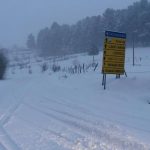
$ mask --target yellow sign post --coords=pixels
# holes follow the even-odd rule
[[[103,75],[103,79],[102,84],[104,86],[104,90],[106,87],[106,74],[115,74],[120,76],[121,75],[125,73],[124,65],[125,63],[125,52],[126,34],[124,33],[114,32],[110,31],[106,31],[105,34],[104,46],[103,61],[102,71]]]

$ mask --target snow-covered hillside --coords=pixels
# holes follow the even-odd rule
[[[55,62],[51,60],[45,60],[50,66],[55,63],[63,68],[63,70],[55,73],[49,69],[44,72],[41,72],[41,61],[34,61],[33,59],[26,64],[31,66],[23,68],[18,67],[9,69],[7,73],[6,80],[0,82],[0,150],[150,150],[149,140],[150,142],[150,66],[150,48],[139,48],[135,50],[135,67],[132,66],[132,49],[127,49],[126,56],[126,70],[128,77],[123,76],[119,79],[116,79],[114,75],[107,75],[107,86],[105,91],[101,85],[102,81],[101,67],[102,61],[102,53],[95,58],[95,62],[99,64],[95,72],[91,66],[90,68],[83,73],[72,74],[67,72],[65,68],[70,68],[75,64],[84,64],[88,66],[92,61],[92,57],[85,55],[77,55],[65,58]]]

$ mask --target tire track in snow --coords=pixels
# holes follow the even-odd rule
[[[22,103],[26,94],[26,93],[25,91],[19,100],[18,101],[17,95],[16,97],[13,93],[13,97],[16,99],[16,103],[13,106],[9,108],[3,116],[0,121],[0,135],[1,145],[4,149],[6,147],[7,150],[20,150],[20,148],[10,136],[4,128],[4,125],[7,124],[13,115],[20,106]]]
[[[10,107],[7,111],[3,116],[0,121],[0,137],[1,145],[4,147],[6,147],[6,150],[20,150],[20,148],[10,136],[6,130],[4,129],[4,125],[7,124],[15,112],[19,107],[21,105],[21,101],[20,101],[18,102],[14,105],[15,106]]]
[[[98,120],[94,120],[94,122],[91,118],[94,116],[89,116],[89,111],[85,111],[84,109],[77,109],[75,105],[74,105],[73,109],[72,107],[70,108],[68,105],[67,108],[64,104],[63,108],[59,108],[58,110],[57,106],[54,110],[54,107],[53,109],[51,105],[49,106],[50,105],[38,104],[34,104],[35,105],[37,106],[35,107],[42,108],[45,110],[47,110],[53,112],[57,112],[59,114],[64,114],[62,115],[67,116],[74,119],[78,120],[83,121],[88,124],[90,122],[91,125],[95,127],[104,128],[106,129],[106,125],[107,126],[107,131],[111,129],[111,132],[113,129],[113,132],[120,132],[119,128],[118,127],[113,125],[109,123],[109,126],[108,123],[106,124],[106,121],[105,123],[101,121],[101,122]],[[29,105],[29,101],[28,103],[23,103],[29,106],[33,106],[33,104],[30,104]],[[80,113],[80,115],[78,114],[77,113],[78,110]],[[81,110],[83,111],[81,114]],[[74,108],[75,112],[73,110]],[[70,112],[71,109],[71,113]],[[81,115],[82,113],[82,117]]]
[[[9,135],[6,130],[5,130],[3,126],[9,121],[13,114],[18,108],[20,105],[20,103],[17,103],[17,104],[10,108],[4,115],[1,119],[0,122],[0,137],[1,145],[3,148],[2,150],[5,148],[7,150],[20,150],[20,148]]]
[[[18,146],[12,139],[8,134],[6,130],[0,125],[0,135],[1,147],[5,148],[7,150],[20,150],[20,148]]]
[[[82,146],[82,149],[81,147],[77,147],[76,142],[75,143],[74,139],[70,138],[67,137],[69,136],[64,136],[67,134],[62,134],[61,132],[57,132],[48,128],[42,127],[40,126],[42,125],[32,122],[34,121],[29,119],[19,116],[16,117],[18,118],[22,121],[20,122],[24,122],[24,123],[27,127],[27,123],[31,128],[31,125],[34,129],[35,131],[36,129],[36,133],[40,133],[38,134],[45,139],[46,136],[48,140],[48,141],[52,141],[57,144],[63,148],[65,148],[65,150],[75,150],[84,149],[86,148]],[[78,133],[74,133],[72,134],[76,134]],[[37,142],[39,141],[34,141]],[[78,136],[80,136],[79,134]]]
[[[45,97],[43,98],[47,99],[47,102],[52,103],[50,102],[55,103],[66,106],[67,107],[72,109],[73,110],[77,110],[81,112],[82,113],[87,116],[87,115],[92,117],[99,118],[104,118],[102,119],[106,120],[106,115],[101,113],[101,114],[98,115],[92,112],[89,111],[91,110],[88,110],[83,107],[77,105],[73,103],[66,102],[66,103],[61,102],[57,100],[53,100],[49,98]],[[121,120],[116,120],[115,119],[115,123],[119,123],[118,124],[123,126],[128,127],[135,130],[147,133],[150,133],[150,130],[147,130],[144,128],[137,127],[133,125],[128,124],[126,121],[126,123],[124,122],[119,121]],[[119,113],[115,111],[110,111],[112,112],[108,112],[106,113],[111,115],[112,113],[117,115]],[[107,117],[107,120],[110,120],[108,121],[113,123],[114,121],[114,119],[113,119],[109,117]],[[136,116],[127,115],[134,118],[135,119],[140,119],[140,117]],[[148,122],[149,122],[149,119],[145,118],[143,119]],[[126,116],[126,114],[123,113],[121,114]],[[61,97],[60,100],[62,100]],[[100,108],[103,109],[103,108],[104,107]]]
[[[31,127],[32,125],[34,129],[37,128],[38,128],[38,132],[39,130],[41,135],[42,132],[41,129],[45,130],[44,131],[48,136],[49,140],[51,140],[61,146],[70,150],[112,150],[112,146],[111,149],[109,148],[108,144],[103,143],[99,143],[99,141],[96,141],[92,136],[92,139],[90,134],[90,137],[86,135],[81,135],[81,132],[75,130],[73,134],[77,134],[78,132],[79,137],[75,140],[69,138],[65,136],[61,136],[63,135],[61,133],[57,133],[49,129],[45,128],[40,128],[38,124],[33,123],[33,119],[32,121],[27,119],[22,118],[24,117],[16,116],[23,121],[25,121],[25,123],[28,123]],[[63,123],[57,120],[54,121],[56,122]],[[72,129],[73,128],[69,129],[72,130]],[[45,134],[44,135],[45,137]]]
[[[138,142],[137,141],[126,138],[121,138],[114,135],[112,135],[104,131],[94,127],[94,126],[89,123],[87,125],[87,121],[86,124],[82,119],[81,121],[77,119],[67,116],[63,114],[59,113],[55,111],[55,114],[51,112],[46,112],[42,110],[41,109],[31,105],[27,104],[28,108],[29,106],[32,112],[32,110],[37,111],[37,112],[47,116],[49,118],[57,121],[70,128],[71,129],[75,130],[75,132],[76,132],[83,135],[85,137],[89,137],[86,139],[90,139],[92,136],[95,142],[96,140],[97,145],[94,145],[97,147],[98,145],[100,149],[101,148],[103,148],[99,146],[102,144],[102,142],[105,146],[107,145],[106,149],[109,148],[115,149],[116,148],[122,149],[123,147],[127,149],[145,150],[147,149],[148,150],[145,145]],[[87,140],[86,142],[91,142]],[[83,142],[82,144],[84,145]]]
[[[20,102],[18,103],[9,109],[8,110],[3,116],[0,121],[0,124],[3,126],[8,123],[11,118],[15,112],[19,107],[21,104]]]
[[[7,150],[3,145],[3,144],[0,143],[0,150]]]

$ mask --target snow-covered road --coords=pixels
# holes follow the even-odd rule
[[[117,150],[150,150],[150,146],[148,142],[150,139],[150,106],[147,102],[150,98],[149,92],[150,88],[150,73],[142,73],[150,67],[143,64],[133,67],[127,61],[127,65],[126,65],[128,77],[127,78],[123,76],[119,79],[116,80],[114,76],[108,76],[107,81],[107,89],[105,92],[101,85],[102,76],[99,70],[95,72],[91,71],[83,74],[69,75],[65,78],[62,72],[50,75],[47,73],[42,74],[40,73],[27,74],[19,72],[18,74],[12,75],[6,80],[0,82],[0,150],[34,150],[32,149],[40,150]],[[88,61],[89,57],[83,59]],[[80,59],[87,56],[82,56]]]

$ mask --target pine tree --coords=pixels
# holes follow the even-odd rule
[[[34,49],[36,46],[35,41],[35,37],[31,34],[29,34],[27,41],[27,47],[30,49]]]
[[[0,79],[1,81],[4,77],[5,72],[7,67],[7,63],[8,63],[6,58],[4,54],[0,52]]]

